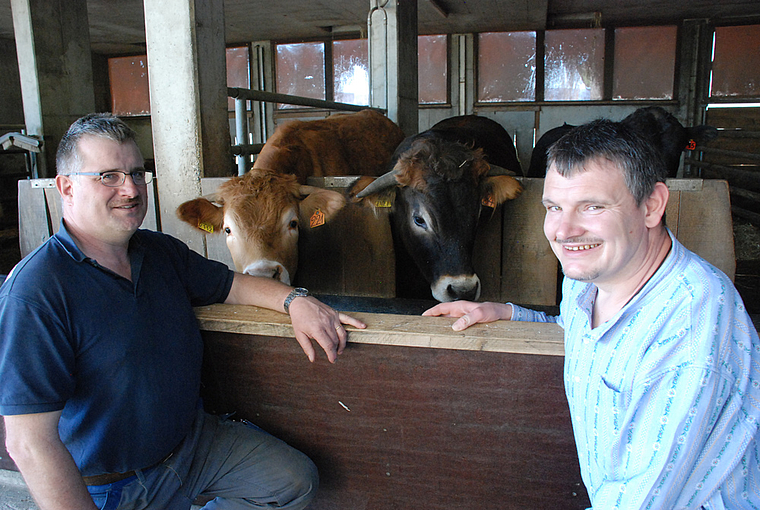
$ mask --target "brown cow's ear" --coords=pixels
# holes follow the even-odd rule
[[[313,228],[320,226],[333,218],[346,204],[346,198],[340,193],[335,191],[309,186],[301,186],[301,195],[308,194],[299,204],[299,215],[303,226],[307,225]]]
[[[481,186],[481,195],[483,204],[490,207],[494,207],[508,200],[514,199],[522,192],[523,187],[514,177],[501,175],[485,178]]]
[[[184,203],[178,207],[176,212],[179,219],[187,223],[200,230],[210,233],[222,233],[224,217],[222,208],[215,205],[205,198],[198,198]]]

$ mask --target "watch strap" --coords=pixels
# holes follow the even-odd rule
[[[297,297],[304,297],[309,295],[309,291],[302,287],[297,287],[292,290],[285,299],[283,306],[285,312],[289,314],[289,308],[292,301]]]

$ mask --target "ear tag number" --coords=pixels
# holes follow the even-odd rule
[[[488,195],[482,199],[482,205],[486,207],[494,208],[496,207],[496,203],[494,197],[490,194]]]
[[[314,228],[325,224],[325,214],[319,209],[317,209],[310,218],[310,228]]]
[[[202,222],[198,223],[198,228],[205,231],[209,233],[214,233],[214,226],[208,223]]]
[[[695,150],[696,148],[696,142],[693,140],[689,140],[689,141],[686,146],[686,149],[684,150]]]
[[[375,207],[382,208],[391,208],[392,204],[391,200],[387,197],[380,197],[382,198],[378,198],[375,202]]]

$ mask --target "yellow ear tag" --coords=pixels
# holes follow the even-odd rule
[[[317,209],[310,218],[310,228],[314,228],[323,225],[325,222],[325,214],[319,209]]]
[[[375,203],[375,207],[380,208],[391,208],[392,206],[392,202],[388,196],[384,196],[386,197],[380,197],[376,199]]]
[[[214,233],[214,229],[213,225],[203,222],[198,223],[198,228],[203,230],[209,233]]]
[[[488,194],[490,195],[488,195],[482,199],[482,205],[487,207],[494,208],[496,207],[496,203],[494,198],[493,195]]]

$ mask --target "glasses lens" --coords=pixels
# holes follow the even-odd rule
[[[153,178],[152,172],[144,171],[137,171],[131,173],[133,181],[136,185],[142,185],[147,184],[151,182]]]
[[[115,171],[111,172],[105,172],[101,174],[101,181],[105,186],[114,187],[120,186],[124,181],[125,175],[120,172]]]

